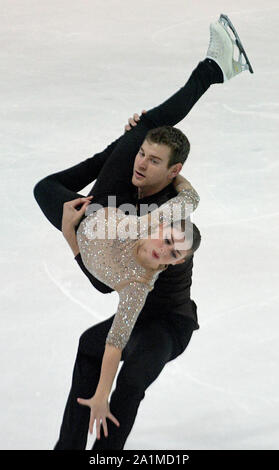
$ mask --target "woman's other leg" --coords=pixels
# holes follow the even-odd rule
[[[62,231],[62,223],[63,207],[64,203],[84,196],[81,194],[70,190],[62,184],[56,179],[55,174],[47,177],[39,181],[34,188],[34,196],[36,200],[42,211],[46,217],[58,230]]]
[[[40,180],[35,186],[33,192],[35,198],[42,211],[49,221],[59,230],[61,230],[62,217],[63,211],[63,203],[84,196],[78,192],[95,180],[98,176],[105,162],[115,148],[122,136],[111,144],[103,151],[65,170],[54,173]]]

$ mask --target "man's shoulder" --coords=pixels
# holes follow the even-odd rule
[[[185,262],[180,264],[174,265],[169,265],[168,268],[160,273],[156,282],[155,286],[161,287],[167,284],[172,286],[175,290],[180,289],[182,285],[188,284],[192,280],[193,264],[193,255],[191,255]]]
[[[159,205],[161,205],[163,204],[177,195],[177,193],[172,183],[171,183],[161,191],[155,195],[156,199],[157,200]]]
[[[174,277],[181,273],[182,274],[189,273],[190,275],[192,274],[193,262],[194,255],[190,255],[184,262],[180,264],[174,265],[169,265],[167,269],[160,274],[161,277],[164,273],[167,277],[168,276]]]

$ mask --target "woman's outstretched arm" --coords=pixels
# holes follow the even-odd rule
[[[89,428],[90,433],[92,434],[95,420],[96,420],[96,427],[97,439],[100,439],[101,420],[103,426],[105,438],[108,434],[106,419],[108,418],[112,421],[119,427],[121,425],[115,416],[110,411],[108,400],[113,382],[116,374],[121,357],[121,350],[109,344],[106,344],[102,362],[100,379],[97,388],[93,397],[86,399],[79,397],[77,398],[78,404],[89,407],[91,411],[90,415]]]
[[[95,392],[95,396],[102,397],[108,399],[116,373],[117,372],[122,353],[122,349],[119,348],[111,344],[106,343],[102,363],[100,376],[97,388]]]

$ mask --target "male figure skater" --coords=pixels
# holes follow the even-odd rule
[[[120,428],[110,420],[106,421],[108,432],[106,437],[101,426],[101,438],[96,440],[92,450],[105,449],[123,449],[136,417],[139,405],[145,395],[145,391],[158,376],[166,363],[172,361],[185,350],[191,338],[193,331],[199,328],[195,303],[190,297],[190,291],[193,262],[193,257],[184,263],[170,267],[160,275],[143,308],[121,357],[123,364],[118,376],[116,387],[111,396],[110,403],[110,410],[120,423]],[[65,410],[59,438],[54,449],[85,449],[87,438],[90,409],[86,406],[81,406],[77,401],[77,397],[91,397],[94,392],[101,368],[105,339],[113,321],[114,315],[107,320],[91,327],[81,336],[74,368],[72,385]],[[135,151],[135,159],[131,184],[126,190],[131,192],[129,202],[134,199],[140,216],[140,205],[155,203],[159,206],[176,194],[171,181],[181,170],[185,157],[169,167],[172,146],[179,144],[178,134],[168,129],[161,133],[155,129],[154,138],[151,142],[143,140],[140,149]],[[188,104],[187,114],[195,103],[209,87],[212,83],[220,83],[231,78],[243,70],[241,61],[235,62],[233,58],[233,49],[227,31],[220,21],[211,27],[211,40],[206,59],[199,64],[184,87],[171,98],[169,108],[183,102]],[[76,196],[77,192],[95,179],[121,140],[123,136],[103,152],[67,170],[51,175],[38,183],[34,190],[34,194],[44,213],[57,228],[61,229],[62,207],[57,208],[55,196],[52,200],[52,191],[55,184],[65,195],[65,201],[71,200],[71,192]],[[64,233],[82,270],[96,287],[96,282],[84,267],[72,234]],[[149,119],[149,113],[142,115],[139,124],[132,132],[140,132]],[[99,287],[102,292],[111,292],[109,288],[100,283]],[[154,128],[162,124],[160,120],[152,123]],[[166,124],[172,125],[171,119],[166,116]],[[123,174],[127,170],[123,166]],[[238,46],[240,53],[242,45]]]

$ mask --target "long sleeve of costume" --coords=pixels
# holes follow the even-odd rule
[[[127,217],[124,212],[115,208],[106,208],[90,213],[81,223],[77,231],[77,240],[84,265],[89,272],[99,280],[119,293],[119,302],[113,323],[105,341],[119,349],[123,349],[127,343],[133,328],[146,300],[148,293],[152,290],[159,273],[147,272],[145,267],[141,266],[135,256],[135,250],[138,238],[137,231],[137,225],[138,217],[133,215]],[[131,237],[131,233],[126,231],[130,224],[136,229],[135,238]],[[125,222],[129,222],[128,227]]]
[[[139,282],[131,282],[119,292],[119,301],[118,308],[111,327],[105,342],[111,344],[120,349],[124,349],[128,341],[139,314],[144,306],[146,298],[151,288],[146,284]]]
[[[80,268],[84,273],[87,277],[93,286],[100,292],[104,294],[113,292],[114,290],[100,281],[91,274],[87,269],[84,264],[80,254],[79,252],[77,256],[76,254],[75,259]]]
[[[145,234],[147,226],[152,228],[151,230],[157,227],[160,223],[164,224],[168,224],[178,221],[182,219],[186,219],[197,207],[199,203],[200,199],[198,193],[192,188],[190,189],[184,189],[175,196],[165,203],[161,205],[158,209],[156,209],[149,214],[139,217],[140,227],[140,234]]]

